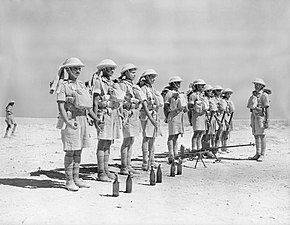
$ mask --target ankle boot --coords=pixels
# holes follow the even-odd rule
[[[108,167],[109,159],[109,151],[107,151],[109,150],[105,151],[104,156],[104,169],[105,173],[109,179],[114,180],[115,178],[115,174],[110,172],[109,171],[109,165]]]
[[[104,182],[109,182],[112,180],[110,180],[105,172],[104,167],[104,151],[98,151],[97,153],[98,169],[98,180]]]
[[[79,189],[79,187],[75,185],[73,178],[73,157],[67,156],[65,156],[65,170],[66,180],[66,184],[65,186],[68,191],[78,191]]]

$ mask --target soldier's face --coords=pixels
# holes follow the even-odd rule
[[[80,76],[81,71],[81,67],[70,67],[69,69],[68,67],[70,78],[70,79],[75,80]]]
[[[264,86],[264,85],[258,83],[254,83],[254,86],[256,91],[260,91]]]
[[[127,71],[127,75],[128,79],[130,79],[132,82],[134,80],[136,76],[136,71],[138,70],[134,69],[129,70]]]
[[[115,68],[113,67],[106,67],[104,70],[104,71],[108,76],[112,76],[114,74]]]

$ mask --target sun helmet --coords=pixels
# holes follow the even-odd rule
[[[232,95],[233,91],[233,90],[229,88],[225,88],[223,91],[223,93],[231,93]]]
[[[86,66],[81,62],[81,60],[75,57],[71,57],[67,59],[66,59],[64,63],[62,64],[61,68],[76,67],[82,67]]]
[[[182,82],[183,80],[178,76],[172,76],[169,80],[169,84],[175,82]]]
[[[128,70],[135,69],[137,70],[138,68],[133,64],[127,64],[123,66],[120,73],[123,74],[124,72]]]
[[[218,85],[214,85],[212,90],[223,90],[222,86]]]
[[[206,85],[205,81],[202,79],[197,79],[194,81],[194,85]]]
[[[204,86],[204,91],[208,91],[213,89],[213,87],[211,85],[207,84]]]
[[[103,60],[97,65],[97,69],[101,70],[105,68],[110,67],[116,68],[117,66],[117,65],[113,60],[109,59],[105,59]]]
[[[252,83],[256,84],[254,83],[260,84],[264,86],[266,86],[266,85],[263,79],[259,78],[256,78]]]

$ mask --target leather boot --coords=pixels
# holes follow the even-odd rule
[[[112,180],[110,180],[105,172],[104,165],[104,151],[102,150],[98,150],[97,153],[98,169],[98,180],[104,182],[109,182]]]
[[[75,185],[73,178],[73,156],[68,156],[66,153],[64,165],[65,165],[66,185],[65,186],[68,191],[78,191],[79,189],[79,187]]]
[[[114,180],[115,178],[115,174],[110,172],[109,171],[109,165],[108,167],[109,159],[109,150],[106,150],[104,154],[104,170],[106,174],[109,179]]]
[[[74,155],[73,173],[73,178],[76,185],[80,188],[88,188],[91,187],[87,184],[80,178],[79,177],[80,162],[81,160],[80,155],[76,155],[75,157]]]

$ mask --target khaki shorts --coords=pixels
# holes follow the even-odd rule
[[[86,116],[78,116],[74,118],[69,121],[74,121],[78,123],[78,128],[75,130],[71,128],[66,125],[65,129],[61,130],[61,138],[63,143],[63,147],[64,151],[71,150],[81,150],[82,148],[86,148],[90,147],[90,142],[89,125]]]

